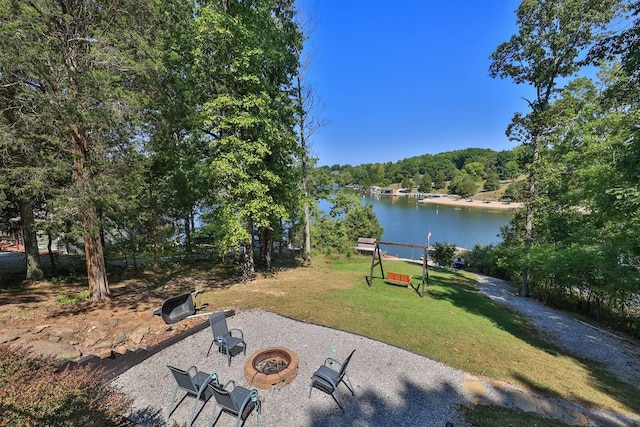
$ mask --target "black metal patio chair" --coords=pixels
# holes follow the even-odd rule
[[[207,387],[210,384],[218,384],[216,372],[210,374],[199,370],[194,366],[189,367],[186,371],[169,365],[167,365],[177,383],[167,410],[167,419],[169,419],[175,410],[187,396],[195,398],[195,400],[189,420],[188,425],[190,427],[197,416],[214,393]],[[176,402],[177,394],[179,390],[186,392],[180,400]],[[196,410],[200,402],[203,402],[202,406],[196,415]]]
[[[223,387],[218,383],[211,383],[207,386],[211,391],[216,401],[209,422],[208,427],[215,425],[223,412],[236,417],[236,427],[243,425],[246,420],[255,408],[256,412],[256,427],[259,423],[259,415],[261,411],[261,406],[257,389],[248,389],[240,386],[236,386],[234,381],[230,380]],[[216,417],[216,411],[219,404],[221,409]],[[234,388],[229,389],[230,385]]]
[[[350,361],[355,352],[355,348],[344,361],[340,362],[334,358],[330,357],[326,358],[323,365],[315,371],[311,378],[311,383],[309,393],[309,399],[313,388],[317,389],[332,396],[344,414],[344,409],[341,402],[338,391],[338,387],[341,382],[351,391],[352,395],[355,396],[354,390],[346,371]],[[329,366],[335,364],[341,368],[337,371]]]
[[[243,331],[237,328],[228,329],[225,313],[222,310],[209,315],[209,321],[213,336],[213,339],[206,356],[208,356],[214,344],[217,344],[219,351],[227,356],[228,363],[229,367],[231,362],[231,357],[240,352],[237,349],[241,348],[245,356],[246,354],[246,344],[244,340]],[[235,331],[236,336],[232,335]]]

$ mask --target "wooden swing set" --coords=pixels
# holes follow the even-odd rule
[[[413,285],[411,276],[403,274],[388,272],[388,277],[386,278],[386,282],[397,285],[404,286],[410,286],[422,297],[424,297],[425,291],[425,285],[429,285],[428,258],[428,246],[423,245],[409,244],[393,242],[377,241],[376,239],[372,253],[372,259],[370,271],[370,275],[365,278],[369,287],[372,287],[372,284],[374,276],[374,270],[377,265],[380,265],[381,278],[385,279],[384,271],[382,263],[382,259],[383,257],[380,250],[380,245],[388,245],[423,249],[422,265],[423,267],[421,283],[415,286]]]

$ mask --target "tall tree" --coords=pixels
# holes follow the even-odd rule
[[[508,41],[499,45],[491,57],[490,73],[492,77],[510,78],[517,84],[527,84],[534,87],[535,99],[526,100],[531,111],[526,115],[516,113],[507,131],[509,137],[529,147],[528,194],[525,205],[526,213],[524,239],[524,254],[528,256],[534,237],[534,217],[541,207],[538,202],[538,186],[540,157],[548,142],[548,136],[553,126],[553,119],[549,114],[549,106],[557,93],[560,79],[575,75],[584,63],[585,54],[605,33],[608,23],[615,16],[621,5],[621,0],[523,0],[516,12],[519,32]],[[522,274],[521,296],[529,296],[530,269],[526,265]]]
[[[200,121],[203,131],[210,136],[209,145],[213,155],[207,173],[212,189],[206,196],[221,230],[226,230],[224,243],[228,246],[243,245],[243,277],[249,281],[255,274],[253,251],[254,230],[263,230],[262,235],[269,235],[291,212],[290,200],[297,199],[299,178],[295,172],[294,161],[298,149],[295,129],[292,79],[296,72],[302,36],[293,20],[295,12],[292,0],[230,0],[219,2],[201,2],[196,11],[195,34],[197,47],[194,53],[195,73],[206,98],[200,110]]]
[[[34,120],[40,123],[52,123],[51,136],[61,141],[60,149],[71,159],[65,164],[71,172],[72,182],[58,197],[68,212],[78,217],[83,236],[89,286],[91,299],[96,302],[110,298],[100,231],[101,226],[99,212],[109,200],[114,184],[109,175],[109,163],[117,153],[131,146],[134,136],[140,133],[133,116],[148,86],[139,83],[139,79],[148,73],[152,65],[154,28],[159,25],[157,3],[153,0],[134,2],[122,2],[113,0],[91,1],[37,0],[27,2],[4,0],[2,20],[11,24],[0,29],[3,46],[12,52],[9,57],[18,60],[17,72],[12,74],[10,84],[21,88],[24,96],[20,100],[35,98],[35,103],[46,108],[33,112]]]

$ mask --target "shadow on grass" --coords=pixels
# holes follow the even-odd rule
[[[518,313],[507,307],[478,294],[476,287],[472,285],[475,281],[464,278],[462,283],[458,282],[459,276],[454,278],[438,278],[438,287],[429,289],[429,297],[447,301],[470,313],[490,319],[497,327],[541,350],[552,356],[569,357],[584,368],[589,374],[593,388],[598,390],[628,408],[635,413],[640,413],[640,399],[638,395],[638,389],[632,385],[618,379],[597,362],[585,359],[569,354],[550,343],[540,338],[534,325]],[[542,386],[539,382],[513,372],[513,377],[531,389],[545,394],[559,396],[558,392]],[[595,403],[577,395],[565,397],[591,406]]]

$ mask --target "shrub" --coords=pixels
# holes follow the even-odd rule
[[[131,400],[112,386],[104,371],[83,367],[72,370],[68,369],[60,371],[55,359],[30,355],[26,349],[16,349],[3,345],[0,349],[0,426],[115,426],[122,425],[122,416],[131,409]]]
[[[438,242],[434,244],[434,249],[431,255],[433,259],[438,265],[447,267],[451,267],[456,250],[455,245],[449,242]]]

